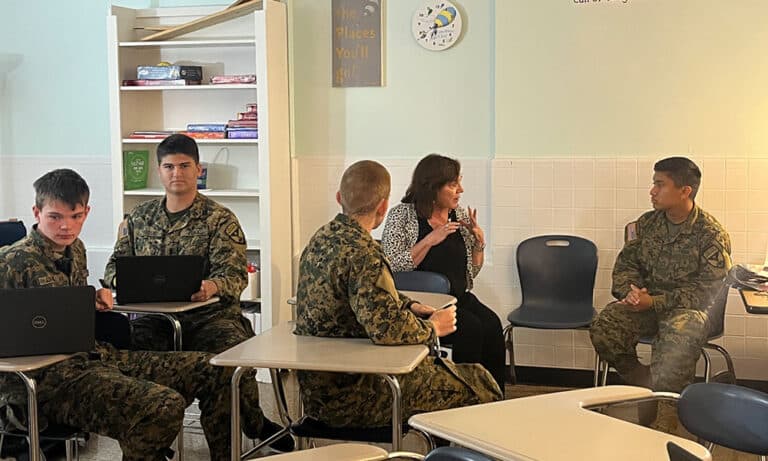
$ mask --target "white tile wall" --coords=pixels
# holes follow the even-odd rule
[[[513,157],[491,160],[475,159],[462,161],[465,192],[463,204],[479,207],[479,216],[490,243],[486,264],[475,282],[475,293],[503,318],[520,303],[520,292],[514,259],[516,244],[530,236],[551,233],[579,235],[594,241],[599,248],[599,266],[595,289],[595,305],[599,308],[610,302],[611,268],[623,242],[623,226],[650,208],[648,190],[651,183],[653,163],[662,156],[643,156],[629,159],[625,156],[565,157],[540,158]],[[731,236],[734,262],[756,264],[764,262],[768,245],[768,155],[694,158],[704,173],[698,203],[726,226]],[[357,159],[318,156],[297,158],[299,232],[302,249],[312,233],[338,212],[334,197],[343,168]],[[739,378],[768,380],[768,318],[747,314],[738,295],[732,292],[728,302],[725,337],[717,342],[727,348],[735,361]],[[558,332],[515,329],[516,362],[521,365],[590,369],[594,363],[594,353],[586,331]],[[406,188],[417,159],[380,159],[393,175],[392,204],[398,203]],[[641,348],[641,356],[648,360],[649,348]]]

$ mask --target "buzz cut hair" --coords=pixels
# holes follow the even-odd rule
[[[79,205],[87,206],[89,200],[90,192],[89,188],[85,180],[76,172],[70,169],[56,169],[45,174],[36,180],[33,184],[35,191],[35,205],[38,209],[42,209],[47,203],[58,201],[68,205],[73,210]]]
[[[158,165],[162,164],[162,160],[166,155],[181,154],[186,155],[194,159],[195,163],[199,164],[199,150],[196,141],[192,138],[183,134],[177,133],[167,137],[158,145],[156,153]]]
[[[698,166],[692,161],[685,157],[669,157],[656,162],[654,166],[654,171],[666,173],[672,180],[677,188],[681,188],[685,186],[690,186],[692,190],[690,195],[691,199],[695,199],[701,183],[702,173]]]
[[[390,174],[382,164],[369,160],[363,160],[350,165],[342,175],[339,188],[343,213],[349,216],[364,216],[374,211],[381,201],[388,198],[390,194],[391,184]]]

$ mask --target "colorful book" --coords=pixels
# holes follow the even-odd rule
[[[192,132],[224,132],[228,124],[212,123],[193,123],[187,125],[187,131]]]
[[[227,130],[227,138],[232,139],[258,139],[258,130],[252,129],[244,129],[242,130]]]
[[[163,139],[172,134],[174,134],[174,131],[134,131],[127,137],[137,139]]]
[[[180,133],[190,137],[194,139],[225,139],[227,134],[223,131],[217,132],[203,132],[187,131]]]
[[[175,86],[198,85],[202,84],[200,80],[193,80],[175,79],[163,80],[141,79],[128,79],[122,81],[122,86]]]
[[[210,78],[210,84],[250,84],[256,82],[256,75],[252,74],[245,74],[241,75],[220,75],[214,76]]]
[[[240,120],[257,120],[258,118],[258,113],[256,112],[241,112],[237,114],[237,119]]]

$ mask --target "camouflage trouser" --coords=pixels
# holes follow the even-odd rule
[[[183,350],[208,352],[216,354],[224,351],[254,336],[253,330],[249,322],[240,314],[231,310],[214,313],[201,313],[191,312],[179,315],[180,322],[182,327],[182,344]],[[154,315],[147,315],[132,321],[132,331],[133,349],[138,350],[168,351],[173,349],[173,330],[169,321],[162,317]]]
[[[200,400],[201,422],[210,450],[212,460],[227,460],[230,456],[230,416],[231,402],[230,381],[233,369],[209,365],[211,354],[192,352],[172,352],[168,353],[125,351],[99,346],[101,360],[67,361],[47,369],[39,378],[40,413],[51,422],[68,425],[116,439],[119,443],[125,460],[165,460],[164,455],[181,428],[185,408],[196,398]],[[241,388],[241,409],[247,432],[260,432],[263,421],[263,415],[258,405],[257,383],[253,380],[243,380]]]
[[[391,425],[392,407],[392,395],[388,384],[380,376],[303,372],[299,376],[300,387],[306,414],[334,427],[381,427]],[[398,377],[402,395],[402,413],[404,422],[414,414],[496,401],[503,398],[502,392],[489,372],[479,364],[455,364],[450,361],[428,357],[411,373]]]
[[[674,309],[658,314],[653,309],[642,312],[633,312],[625,305],[611,302],[594,321],[590,329],[591,340],[598,354],[619,372],[623,376],[627,376],[640,365],[636,350],[637,343],[641,337],[653,337],[651,367],[652,390],[661,391],[680,392],[683,388],[692,382],[695,376],[695,368],[708,332],[707,313],[691,309]]]

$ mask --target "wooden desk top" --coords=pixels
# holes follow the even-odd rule
[[[428,353],[428,349],[425,345],[385,346],[374,345],[368,338],[334,338],[293,335],[293,323],[286,322],[278,325],[229,349],[211,359],[211,364],[219,366],[264,368],[356,373],[397,375],[412,372]]]
[[[764,292],[740,289],[739,291],[747,311],[754,314],[768,314],[768,292]]]
[[[457,299],[453,296],[447,294],[415,291],[400,291],[400,293],[404,294],[410,298],[422,304],[428,305],[438,309],[443,308],[456,303]]]
[[[14,372],[19,371],[24,372],[46,367],[71,358],[74,354],[58,354],[54,355],[47,355],[27,356],[7,358],[0,358],[0,372]]]
[[[496,458],[507,460],[569,461],[573,460],[640,461],[668,459],[665,442],[672,441],[704,460],[712,460],[711,455],[706,448],[696,443],[589,410],[582,407],[602,405],[626,399],[650,397],[653,393],[645,388],[626,386],[607,386],[555,393],[415,415],[408,420],[411,426]]]
[[[134,303],[122,305],[115,303],[112,309],[117,312],[134,313],[154,313],[173,314],[180,313],[196,309],[208,305],[213,304],[219,301],[219,297],[213,297],[206,301],[196,302],[187,302],[183,301],[179,302],[160,302],[138,303]]]
[[[384,449],[371,445],[356,443],[342,443],[322,447],[268,457],[270,460],[293,461],[377,461],[386,459],[388,453]]]

